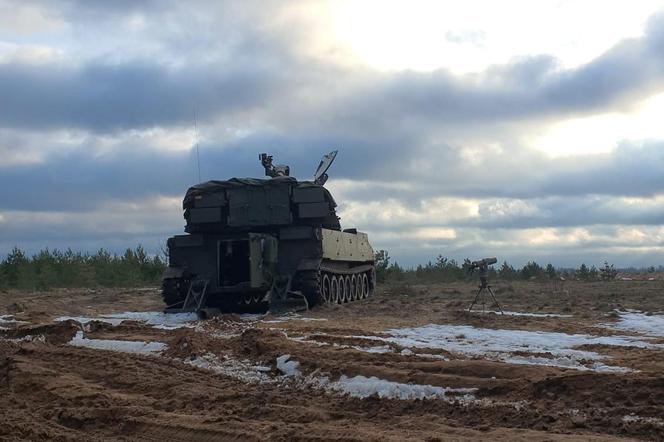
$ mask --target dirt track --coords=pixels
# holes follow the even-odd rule
[[[664,338],[610,327],[621,318],[614,310],[664,311],[664,293],[660,281],[554,286],[543,284],[496,284],[496,291],[505,311],[566,316],[533,316],[466,313],[464,309],[472,297],[472,285],[402,286],[385,287],[371,299],[348,305],[319,308],[300,316],[254,317],[225,316],[179,328],[157,327],[135,320],[115,321],[53,320],[61,315],[84,316],[131,311],[158,311],[161,307],[157,291],[77,290],[34,293],[0,293],[0,314],[10,314],[0,335],[0,439],[14,440],[431,440],[664,440]],[[567,351],[601,355],[600,362],[528,348],[482,355],[465,353],[467,347],[474,352],[479,344],[471,339],[477,329],[491,338],[505,330],[522,340],[543,331],[542,340],[581,334],[609,339],[629,335],[647,344],[619,346],[596,340]],[[365,380],[374,377],[405,393],[449,390],[429,399],[398,399],[374,395],[359,399],[338,388],[343,379]],[[87,342],[143,341],[168,344],[164,350],[150,354],[136,354],[70,345],[75,335]],[[421,344],[398,335],[405,328],[427,326],[436,333],[452,331],[451,335]],[[275,362],[286,354],[299,374],[291,376]],[[574,368],[555,366],[573,364]]]

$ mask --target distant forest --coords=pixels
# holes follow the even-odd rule
[[[501,264],[497,264],[490,267],[489,279],[510,280],[548,280],[561,279],[585,281],[611,280],[618,277],[619,271],[629,274],[663,272],[662,266],[637,269],[633,268],[617,270],[614,265],[606,262],[599,268],[593,265],[589,266],[583,263],[577,268],[556,268],[551,263],[541,265],[534,261],[529,262],[520,268],[516,268],[505,261]],[[379,282],[402,281],[438,282],[461,281],[469,279],[468,269],[471,262],[470,258],[461,262],[439,255],[435,262],[429,262],[425,265],[419,265],[414,268],[405,268],[393,261],[386,250],[380,250],[375,253],[377,278]]]
[[[149,256],[141,245],[133,249],[127,249],[122,255],[112,254],[102,248],[94,254],[75,252],[70,249],[64,251],[45,249],[31,256],[16,247],[0,262],[0,289],[12,288],[36,290],[73,287],[134,287],[159,285],[163,270],[167,263],[167,257],[158,255]],[[439,255],[436,261],[412,268],[405,268],[393,261],[386,250],[379,250],[375,253],[377,280],[381,282],[411,281],[432,282],[462,281],[470,278],[467,271],[470,259],[459,262]],[[513,280],[549,280],[561,278],[585,281],[610,280],[618,277],[618,270],[606,262],[599,268],[582,264],[576,269],[555,268],[552,264],[541,265],[533,261],[520,268],[515,268],[506,262],[492,266],[490,272],[490,279]],[[631,274],[660,272],[664,270],[661,266],[642,269],[625,269],[620,271]]]
[[[0,288],[14,288],[38,290],[53,288],[80,287],[127,287],[150,286],[159,284],[166,260],[159,256],[149,256],[141,245],[133,249],[128,249],[121,255],[111,254],[102,248],[94,254],[75,252],[70,249],[64,251],[45,249],[34,255],[28,256],[21,250],[16,247],[0,262]]]

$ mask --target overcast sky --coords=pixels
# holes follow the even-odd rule
[[[321,156],[332,149],[340,150],[327,185],[338,201],[342,225],[368,232],[375,249],[386,249],[403,265],[425,263],[440,254],[457,259],[495,256],[519,266],[530,260],[562,266],[611,262],[619,266],[664,265],[664,1],[339,1],[50,1],[0,0],[0,255],[16,245],[32,253],[44,247],[119,251],[140,243],[155,253],[170,235],[183,232],[181,198],[188,187],[198,181],[195,144],[199,145],[202,180],[263,175],[257,153],[270,152],[298,178],[310,179]]]

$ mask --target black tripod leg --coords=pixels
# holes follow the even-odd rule
[[[479,296],[482,290],[481,288],[480,288],[477,293],[475,297],[468,310],[468,312],[470,312],[475,304],[476,304]]]
[[[502,315],[503,314],[504,316],[504,312],[503,312],[501,307],[496,298],[491,288],[492,287],[488,287],[489,293],[490,293],[493,300],[498,307]]]

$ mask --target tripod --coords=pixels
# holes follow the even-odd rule
[[[488,274],[485,276],[482,275],[482,269],[480,269],[480,285],[475,298],[469,307],[468,312],[470,312],[474,306],[478,301],[481,297],[482,307],[483,314],[485,310],[485,304],[486,292],[488,292],[503,316],[504,313],[496,298],[490,285],[488,285]]]

